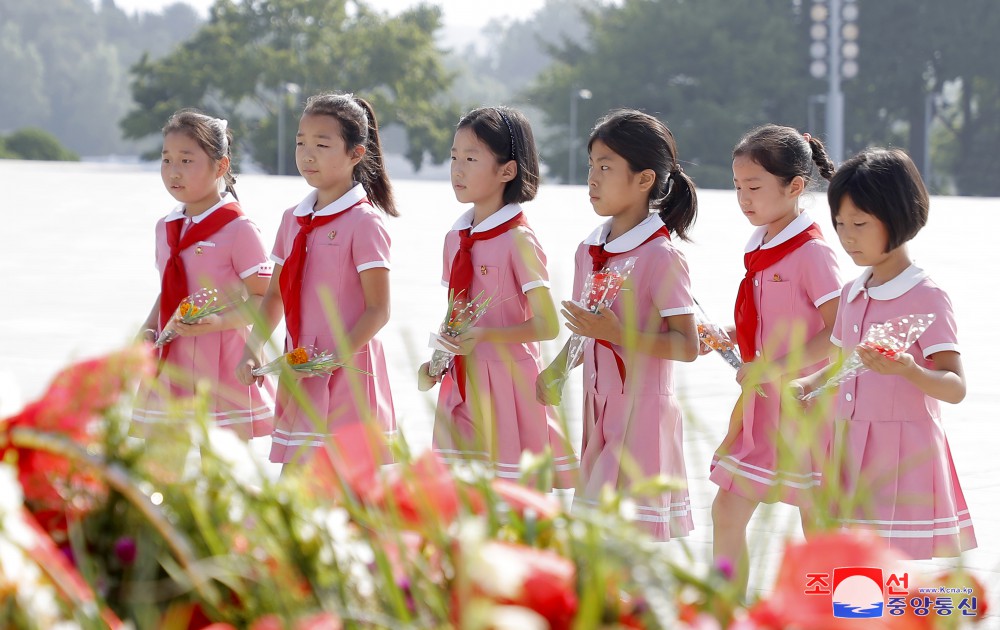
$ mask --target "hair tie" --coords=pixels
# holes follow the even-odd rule
[[[671,175],[678,175],[683,173],[684,172],[682,166],[678,163],[674,163],[674,164],[671,170]]]
[[[229,144],[227,135],[228,125],[228,120],[221,118],[217,118],[212,120],[219,133],[221,152],[223,156],[228,155]]]
[[[808,133],[804,133],[803,136],[806,142],[809,143],[810,143],[812,138],[810,134]]]
[[[515,137],[513,127],[509,119],[501,109],[497,108],[497,112],[507,127],[509,132],[511,149],[510,154],[510,159],[516,161],[516,148]]]

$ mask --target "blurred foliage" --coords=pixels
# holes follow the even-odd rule
[[[79,161],[79,155],[63,147],[53,135],[41,129],[35,128],[26,128],[0,138],[0,158],[4,157],[16,159],[58,161]]]
[[[90,0],[0,0],[0,84],[3,88],[0,98],[0,131],[32,126],[46,129],[72,150],[87,155],[135,152],[135,144],[123,141],[117,122],[129,108],[128,80],[125,70],[143,54],[155,57],[163,54],[193,31],[198,19],[195,11],[185,4],[174,4],[159,14],[148,13],[127,15],[110,0],[102,0],[97,8]]]
[[[451,82],[432,39],[441,22],[440,9],[422,5],[390,18],[371,10],[365,3],[342,0],[217,0],[207,24],[169,56],[157,61],[143,57],[133,69],[133,97],[138,105],[121,121],[127,137],[138,138],[157,132],[172,112],[182,107],[196,106],[209,113],[228,118],[238,140],[243,142],[257,163],[273,173],[277,170],[277,115],[285,112],[285,142],[292,148],[297,119],[306,96],[325,91],[353,92],[371,101],[382,127],[395,123],[405,128],[409,147],[405,156],[418,169],[428,154],[435,163],[444,161],[450,148],[451,130],[460,111],[441,97]],[[289,150],[286,172],[294,172],[293,152]]]

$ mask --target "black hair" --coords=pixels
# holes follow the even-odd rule
[[[390,216],[399,216],[395,203],[392,187],[385,169],[383,152],[381,146],[377,121],[371,105],[365,100],[350,94],[323,93],[309,97],[302,115],[321,115],[335,117],[340,124],[343,139],[349,151],[358,146],[364,146],[366,150],[360,161],[354,168],[353,178],[362,185],[372,203]]]
[[[659,119],[637,110],[621,109],[613,111],[597,122],[588,140],[588,153],[596,141],[601,141],[615,153],[625,159],[632,171],[637,173],[647,169],[654,170],[655,180],[648,197],[650,207],[658,212],[661,219],[668,229],[682,239],[687,240],[687,233],[697,218],[697,197],[694,183],[681,167],[677,158],[676,142],[671,131]]]
[[[517,172],[514,178],[505,184],[502,200],[506,204],[527,202],[535,198],[539,184],[539,159],[535,142],[530,124],[525,116],[518,110],[507,107],[483,107],[471,111],[461,118],[456,128],[460,129],[467,128],[490,149],[499,164],[505,164],[513,159],[517,165]]]
[[[745,156],[788,185],[797,176],[803,177],[807,186],[810,182],[814,163],[821,177],[829,181],[835,173],[835,166],[828,156],[823,144],[818,138],[808,137],[791,127],[768,124],[752,130],[742,137],[733,150],[732,157]]]
[[[858,209],[875,217],[884,224],[888,233],[887,252],[893,250],[914,237],[926,224],[929,212],[929,196],[923,181],[916,166],[906,153],[898,149],[868,148],[843,163],[832,180],[827,193],[832,219],[835,226],[841,203],[846,195]]]
[[[239,200],[234,187],[236,179],[232,169],[232,152],[233,136],[226,120],[210,117],[196,109],[188,108],[176,111],[168,120],[162,129],[162,133],[164,137],[171,133],[182,133],[194,140],[205,153],[213,160],[217,162],[224,157],[229,157],[229,166],[223,176],[226,189],[234,198]]]

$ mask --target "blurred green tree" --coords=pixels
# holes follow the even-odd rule
[[[0,154],[6,153],[9,157],[27,160],[65,161],[79,161],[79,155],[63,147],[53,135],[41,129],[35,128],[24,128],[2,138],[3,144],[0,148]]]
[[[391,18],[372,10],[363,1],[327,0],[217,0],[207,24],[169,55],[155,62],[144,57],[133,68],[132,94],[137,105],[121,122],[127,138],[139,138],[158,132],[173,110],[193,106],[229,120],[236,136],[257,163],[270,172],[277,172],[278,115],[284,111],[285,141],[291,148],[303,98],[314,93],[330,90],[355,92],[372,102],[382,127],[395,123],[405,128],[408,142],[406,158],[418,169],[426,158],[442,163],[449,154],[452,130],[460,110],[441,96],[452,81],[432,40],[441,23],[440,9],[422,4]],[[294,172],[293,150],[285,152],[287,172]]]
[[[614,107],[633,107],[657,116],[666,122],[678,140],[680,160],[698,184],[705,187],[731,187],[731,149],[741,135],[759,123],[774,122],[803,128],[806,116],[806,98],[813,81],[808,75],[806,19],[790,0],[762,0],[752,3],[735,3],[724,0],[624,0],[619,3],[593,6],[583,10],[591,37],[587,44],[565,41],[550,48],[556,60],[526,91],[525,97],[542,110],[555,133],[542,143],[544,159],[557,178],[566,179],[570,138],[577,137],[578,167],[573,179],[582,182],[586,169],[586,136],[595,119]],[[570,101],[584,87],[592,93],[592,99],[578,101],[578,129],[569,130]]]
[[[1000,31],[1000,15],[995,0],[957,0],[947,3],[914,3],[903,0],[886,0],[860,4],[859,76],[845,85],[850,135],[847,146],[856,150],[870,144],[889,144],[905,147],[918,166],[925,168],[927,148],[938,149],[932,164],[939,173],[928,182],[933,188],[974,195],[1000,195],[1000,158],[995,148],[1000,142],[1000,66],[996,63],[1000,50],[995,34]],[[928,143],[928,134],[936,125],[940,137]],[[933,125],[929,130],[926,118],[929,113]]]

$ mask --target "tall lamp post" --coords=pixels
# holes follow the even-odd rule
[[[567,184],[574,184],[576,176],[577,135],[578,100],[588,100],[592,98],[592,93],[589,89],[574,88],[570,91],[569,124],[568,174],[567,180]]]
[[[838,165],[844,158],[844,98],[841,86],[842,79],[851,79],[858,74],[858,8],[856,0],[814,0],[810,12],[812,23],[810,33],[812,41],[810,53],[813,60],[810,66],[810,73],[816,78],[827,78],[828,90],[826,97],[826,147],[831,160]]]
[[[300,86],[294,83],[285,83],[280,87],[277,129],[277,175],[286,175],[286,142],[285,138],[286,134],[286,117],[287,99],[289,95],[296,96],[300,93]]]

